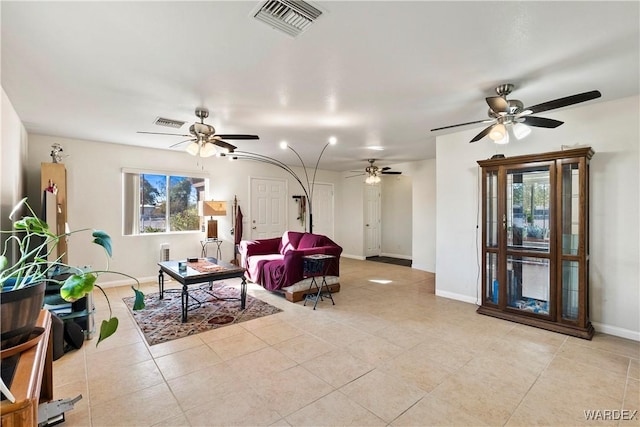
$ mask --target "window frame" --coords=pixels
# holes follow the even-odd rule
[[[151,236],[175,234],[181,234],[202,233],[203,221],[200,214],[200,223],[198,229],[190,230],[170,230],[171,227],[170,218],[171,213],[169,208],[170,202],[168,197],[169,193],[171,178],[178,177],[202,179],[204,183],[203,190],[198,191],[197,198],[198,210],[201,201],[208,199],[210,180],[210,175],[206,173],[201,173],[184,171],[153,169],[121,168],[121,204],[122,226],[121,228],[123,236]],[[139,229],[140,221],[140,188],[142,175],[156,175],[165,177],[165,185],[167,197],[167,207],[165,217],[168,230],[157,232],[144,232]]]

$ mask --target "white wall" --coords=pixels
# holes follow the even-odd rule
[[[412,180],[409,176],[403,175],[383,175],[381,185],[381,198],[382,202],[381,217],[381,255],[412,260]]]
[[[411,202],[412,208],[411,217],[412,238],[411,236],[412,246],[411,251],[413,268],[431,272],[436,272],[436,159],[430,159],[421,161],[402,163],[392,165],[392,169],[402,171],[405,176],[410,177],[411,183],[412,198]]]
[[[12,223],[8,217],[16,203],[24,197],[24,193],[26,178],[25,170],[27,150],[27,133],[10,100],[2,88],[1,112],[0,167],[0,230],[12,230]],[[0,239],[0,243],[3,247],[4,239]]]
[[[403,184],[411,187],[411,200],[404,196],[403,200],[411,205],[411,212],[405,212],[409,216],[403,230],[397,232],[404,237],[406,232],[410,232],[411,247],[409,252],[413,268],[435,273],[436,263],[436,166],[435,158],[421,161],[401,163],[390,165],[394,170],[402,171],[403,177],[409,180]],[[363,221],[364,187],[363,179],[357,178],[347,178],[342,180],[343,201],[348,214],[343,217],[342,223],[336,225],[341,227],[344,245],[347,249],[343,255],[359,259],[364,259],[364,225]],[[389,197],[384,194],[386,181],[384,181],[382,198],[383,212],[388,209]],[[383,218],[383,229],[387,228],[387,220]],[[343,176],[351,176],[353,173],[344,173]],[[395,200],[391,196],[391,203]]]
[[[226,159],[217,158],[199,159],[182,152],[152,149],[30,134],[28,170],[30,199],[37,198],[40,190],[40,163],[50,161],[50,148],[53,143],[60,143],[69,157],[64,159],[68,180],[68,221],[72,230],[86,227],[103,229],[111,235],[115,252],[110,266],[112,270],[122,271],[139,278],[156,280],[160,243],[170,243],[171,258],[199,256],[201,248],[199,241],[205,236],[203,232],[137,236],[122,236],[122,198],[121,168],[146,169],[190,173],[208,173],[210,181],[210,195],[217,200],[227,200],[230,206],[236,194],[244,216],[244,237],[248,239],[250,214],[249,198],[249,176],[266,178],[273,177],[287,179],[289,195],[301,193],[298,183],[285,172],[271,165],[247,161],[230,162]],[[104,256],[99,247],[90,244],[88,237],[78,235],[72,237],[69,247],[69,260],[71,264],[80,265],[90,264],[95,268],[104,266]],[[225,241],[222,245],[222,260],[231,260],[233,256],[231,229],[231,208],[225,217],[218,218],[219,236]],[[287,201],[289,229],[302,229],[296,219],[297,205],[290,196]],[[319,170],[316,181],[335,183],[340,174]],[[341,211],[340,190],[336,185],[336,214]],[[120,277],[111,275],[106,281],[119,282]],[[341,244],[340,235],[336,233],[336,243]]]
[[[342,237],[343,256],[358,259],[364,259],[364,199],[363,180],[359,178],[344,178],[353,175],[353,173],[343,173],[340,181],[336,188],[341,190],[340,203],[341,209],[336,209],[336,222],[335,227],[336,233]]]
[[[590,315],[596,330],[630,338],[640,340],[640,270],[639,190],[640,184],[639,132],[640,124],[639,98],[637,96],[616,101],[595,103],[564,110],[558,110],[541,115],[563,121],[564,125],[554,129],[535,128],[528,138],[499,147],[498,151],[508,156],[561,150],[561,145],[579,144],[591,146],[596,152],[591,162],[590,227]],[[468,141],[479,132],[481,128],[437,137],[437,227],[436,294],[470,302],[478,301],[481,283],[479,279],[479,234],[478,166],[476,160],[489,158],[496,153],[496,145],[485,139],[470,145]]]

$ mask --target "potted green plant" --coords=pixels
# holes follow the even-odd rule
[[[13,209],[9,217],[12,221],[20,211],[27,210],[26,215],[13,223],[13,231],[0,231],[1,234],[11,234],[5,241],[0,256],[0,276],[2,307],[2,348],[18,344],[28,339],[34,327],[38,314],[42,307],[46,282],[61,284],[60,295],[64,300],[72,302],[82,298],[97,288],[105,295],[109,309],[109,319],[102,321],[96,345],[116,332],[119,320],[113,315],[109,299],[103,288],[95,283],[100,274],[109,273],[117,274],[133,279],[137,286],[132,286],[135,296],[134,310],[144,309],[144,295],[139,289],[139,282],[136,278],[125,273],[109,270],[109,260],[112,255],[112,245],[110,236],[102,230],[82,229],[59,235],[51,231],[47,223],[39,218],[24,197]],[[60,257],[51,260],[47,259],[60,240],[70,235],[92,231],[93,242],[104,249],[108,265],[102,270],[86,270],[63,263]],[[62,269],[71,273],[65,280],[57,280],[55,274]],[[8,251],[12,249],[14,261],[9,262]]]

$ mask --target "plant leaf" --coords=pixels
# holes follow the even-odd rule
[[[105,232],[101,230],[95,230],[92,234],[94,238],[93,242],[103,247],[107,253],[110,258],[112,255],[112,248],[111,239],[109,235]]]
[[[113,317],[108,320],[103,320],[101,324],[99,338],[96,344],[96,348],[100,342],[112,335],[116,332],[118,325],[118,319],[115,317]]]
[[[29,216],[25,216],[21,220],[14,222],[14,228],[17,230],[22,230],[39,235],[44,235],[53,236],[49,229],[49,227],[47,223],[36,217]]]
[[[61,297],[67,301],[73,302],[85,296],[85,295],[93,290],[94,284],[97,278],[97,275],[90,273],[85,273],[81,275],[75,274],[67,278],[60,290]]]
[[[22,206],[22,205],[26,203],[27,199],[27,197],[25,197],[19,202],[15,205],[11,212],[9,216],[9,219],[13,220],[13,216],[19,211]]]
[[[135,295],[135,299],[133,307],[133,310],[140,310],[145,308],[144,298],[144,294],[133,286],[130,287],[133,289]]]
[[[8,260],[6,256],[2,255],[0,255],[0,271],[5,270],[8,264]]]

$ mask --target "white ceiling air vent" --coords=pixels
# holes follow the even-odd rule
[[[322,12],[304,1],[296,0],[267,0],[259,6],[254,13],[254,18],[267,24],[273,28],[281,31],[290,36],[295,37],[307,30],[310,26],[322,13]]]
[[[160,117],[157,117],[154,123],[155,124],[161,126],[163,126],[173,128],[180,128],[186,123],[183,121],[174,120]]]

